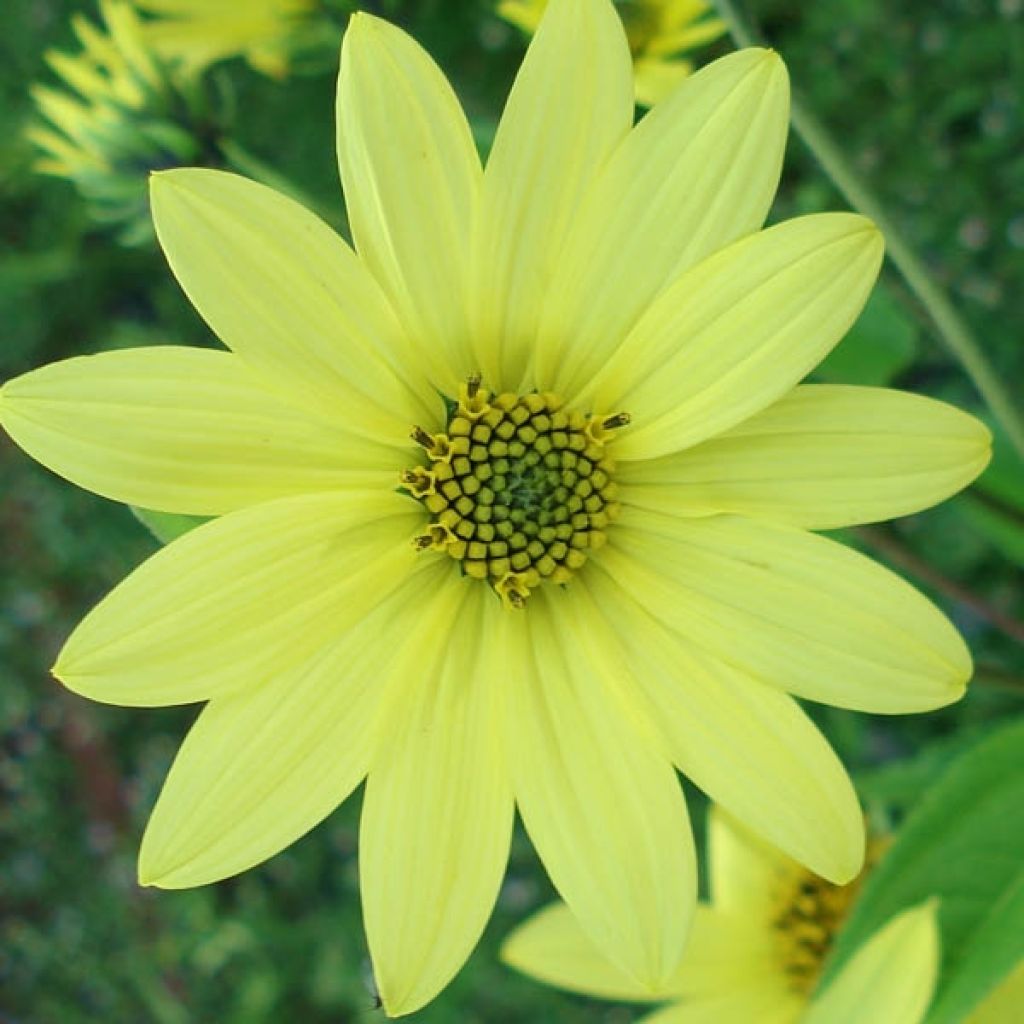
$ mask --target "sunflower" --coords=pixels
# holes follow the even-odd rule
[[[920,1024],[935,989],[939,965],[939,940],[935,901],[902,912],[870,938],[823,993],[818,987],[824,962],[859,893],[864,874],[845,887],[827,882],[749,832],[715,807],[709,817],[710,903],[698,905],[690,944],[682,962],[660,992],[651,994],[598,951],[565,905],[555,902],[512,932],[502,950],[505,962],[542,982],[600,998],[670,1004],[643,1017],[641,1024],[836,1024],[878,1021]]]
[[[850,214],[809,215],[759,232],[779,177],[788,116],[786,71],[772,52],[743,50],[690,77],[634,129],[630,55],[620,20],[608,0],[554,0],[528,50],[483,171],[459,102],[437,66],[407,34],[369,15],[354,16],[342,45],[337,145],[355,251],[307,210],[268,188],[220,171],[184,169],[153,177],[156,232],[179,283],[229,352],[170,347],[112,352],[60,362],[8,382],[0,392],[0,421],[22,448],[75,483],[139,507],[216,517],[153,555],[86,616],[64,646],[53,672],[72,690],[103,702],[147,706],[208,701],[173,764],[141,845],[141,881],[170,888],[205,884],[247,869],[288,845],[330,813],[365,777],[360,862],[365,924],[380,992],[389,1013],[410,1013],[440,990],[473,948],[499,892],[516,805],[551,878],[600,949],[640,982],[656,988],[679,963],[696,900],[694,853],[676,766],[751,827],[821,875],[843,883],[860,871],[864,839],[860,808],[841,764],[790,694],[845,707],[892,713],[928,710],[959,699],[971,670],[968,651],[947,619],[904,581],[844,546],[806,531],[915,511],[963,487],[986,464],[990,435],[977,421],[939,402],[891,391],[796,385],[856,319],[879,268],[883,242],[871,223]]]
[[[289,70],[293,52],[303,46],[309,33],[318,29],[318,0],[145,0],[130,0],[139,11],[150,16],[145,23],[146,41],[166,60],[181,67],[189,74],[198,74],[210,65],[237,56],[243,56],[254,69],[275,78],[284,78]]]
[[[613,0],[623,21],[633,58],[636,102],[643,106],[650,106],[665,96],[694,69],[692,61],[680,55],[718,39],[726,32],[726,26],[720,19],[706,17],[713,8],[707,0]],[[535,33],[549,0],[500,0],[496,10],[500,16],[529,34]]]

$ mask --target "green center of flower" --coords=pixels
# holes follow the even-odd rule
[[[856,882],[845,886],[838,886],[806,871],[780,901],[781,909],[773,923],[779,942],[778,948],[782,965],[792,991],[801,996],[809,994],[816,984],[824,961],[833,943],[836,934],[846,918],[859,886]]]
[[[416,426],[410,436],[425,450],[428,462],[401,473],[401,484],[426,507],[433,519],[415,542],[418,549],[444,552],[461,563],[465,575],[490,582],[508,607],[522,608],[531,590],[545,582],[565,584],[585,562],[589,551],[605,544],[605,530],[617,515],[616,488],[611,478],[615,465],[606,450],[614,431],[630,422],[628,415],[590,416],[565,408],[562,400],[552,393],[490,394],[474,376],[461,388],[444,433],[431,434]]]

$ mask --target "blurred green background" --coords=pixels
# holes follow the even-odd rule
[[[384,1016],[375,1006],[360,919],[356,856],[358,795],[294,847],[240,878],[191,892],[140,891],[134,880],[135,854],[149,809],[194,708],[141,711],[93,705],[62,690],[47,674],[60,643],[85,610],[156,547],[129,511],[67,485],[25,457],[0,434],[0,1021],[7,1024],[378,1021]],[[761,0],[750,9],[789,65],[795,85],[838,138],[947,289],[1019,399],[1024,378],[1024,207],[1024,138],[1020,108],[1024,75],[1022,2],[837,0],[824,4]],[[67,182],[36,176],[24,130],[34,113],[26,91],[32,80],[54,81],[41,56],[50,46],[72,48],[69,13],[96,9],[86,0],[21,0],[0,5],[0,325],[0,380],[64,356],[145,343],[212,343],[154,248],[125,249],[91,224]],[[858,778],[870,812],[897,821],[957,749],[1024,708],[1024,475],[1014,453],[1000,442],[993,467],[971,491],[928,513],[847,535],[929,592],[964,631],[978,663],[978,677],[964,702],[939,713],[892,719],[826,710],[814,714]],[[251,152],[296,182],[339,225],[344,224],[333,156],[333,72],[327,65],[275,84],[237,61],[217,69],[218,86],[236,102],[235,135]],[[637,1011],[549,991],[501,968],[495,954],[502,935],[552,894],[529,843],[518,833],[500,903],[481,946],[449,989],[415,1020],[426,1022],[628,1022]],[[820,373],[825,380],[892,384],[944,398],[985,416],[974,390],[889,273],[862,319]],[[396,0],[386,7],[430,49],[453,79],[485,145],[522,51],[524,41],[480,0]],[[795,138],[773,218],[843,205]],[[703,811],[690,787],[699,832]],[[701,57],[727,50],[723,41]]]

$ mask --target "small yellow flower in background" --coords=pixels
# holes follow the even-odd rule
[[[378,986],[389,1014],[410,1013],[432,998],[463,964],[488,919],[506,866],[515,805],[556,887],[598,949],[638,984],[657,992],[680,962],[696,901],[695,859],[677,767],[751,828],[824,877],[845,884],[861,870],[865,830],[853,788],[834,753],[792,696],[883,714],[930,710],[960,698],[971,670],[969,653],[946,617],[900,578],[846,547],[808,532],[915,512],[964,487],[988,462],[990,435],[978,421],[938,401],[872,388],[798,385],[858,316],[882,261],[882,239],[868,220],[845,213],[806,216],[760,231],[778,182],[788,122],[787,72],[772,52],[741,50],[690,76],[634,128],[632,66],[622,23],[608,0],[553,0],[526,54],[484,170],[459,101],[432,59],[403,31],[367,15],[354,16],[345,38],[338,89],[338,154],[355,251],[308,211],[266,187],[211,169],[157,174],[151,191],[158,238],[182,287],[229,352],[170,347],[113,352],[54,364],[9,382],[0,391],[0,422],[24,450],[82,487],[145,508],[218,517],[157,552],[83,619],[53,669],[68,688],[97,700],[143,707],[209,701],[182,746],[147,828],[139,861],[142,882],[172,888],[212,883],[269,858],[325,818],[366,777],[359,851],[364,917]]]
[[[253,68],[272,77],[281,78],[288,73],[293,53],[304,44],[308,31],[316,25],[317,0],[130,0],[139,11],[152,17],[146,19],[144,29],[147,42],[166,61],[181,67],[188,74],[198,74],[215,62],[242,55]]]
[[[863,875],[847,886],[834,886],[759,839],[715,807],[709,816],[710,903],[698,905],[690,941],[681,964],[659,992],[652,993],[601,954],[565,905],[557,902],[541,911],[509,935],[501,957],[513,967],[548,984],[600,998],[671,1004],[642,1018],[644,1024],[919,1024],[935,989],[939,962],[936,906],[931,902],[898,915],[874,935],[856,954],[822,994],[816,992],[822,965],[858,894]]]
[[[721,19],[706,17],[713,7],[707,0],[615,0],[615,6],[623,20],[633,59],[635,81],[636,103],[650,107],[665,96],[684,78],[694,71],[693,61],[679,55],[719,39],[727,29]],[[531,35],[537,30],[549,0],[500,0],[496,9],[500,16]]]
[[[72,26],[81,46],[80,53],[47,53],[47,62],[65,83],[65,90],[39,84],[30,89],[37,108],[48,124],[33,125],[26,133],[41,153],[35,167],[39,172],[66,178],[77,187],[95,220],[120,226],[123,241],[130,243],[152,239],[146,179],[149,170],[195,163],[201,159],[200,145],[184,123],[188,117],[188,104],[145,43],[140,22],[127,2],[104,0],[100,5],[105,31],[78,14],[72,18]]]
[[[38,108],[53,128],[36,127],[30,130],[30,137],[45,155],[37,164],[38,171],[69,177],[83,170],[111,170],[116,160],[116,139],[122,123],[122,110],[143,111],[153,93],[161,92],[164,83],[161,72],[142,43],[137,19],[127,3],[107,0],[100,5],[107,32],[100,30],[79,14],[72,18],[72,27],[82,46],[81,53],[69,54],[53,51],[46,55],[47,62],[72,91],[60,91],[44,85],[33,86],[31,91]]]

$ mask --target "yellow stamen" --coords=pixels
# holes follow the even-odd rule
[[[778,951],[782,968],[788,979],[790,988],[796,995],[805,996],[813,990],[836,935],[844,923],[866,876],[883,854],[888,844],[885,837],[877,837],[869,841],[865,867],[861,875],[847,886],[836,885],[807,871],[788,877],[786,883],[776,894],[778,910],[773,923],[778,939]]]

